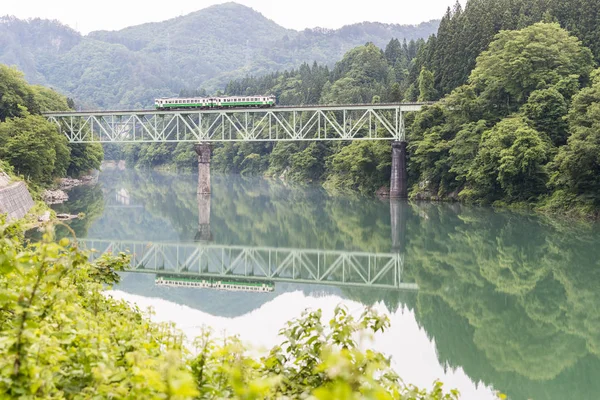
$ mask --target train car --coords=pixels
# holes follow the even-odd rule
[[[161,98],[155,100],[155,106],[157,110],[182,109],[218,109],[241,108],[264,108],[276,106],[276,100],[275,96],[228,96],[226,97],[211,97],[179,98]]]

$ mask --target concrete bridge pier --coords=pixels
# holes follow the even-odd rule
[[[198,186],[197,191],[198,195],[211,193],[210,161],[212,148],[210,143],[199,143],[194,145],[194,149],[198,156]]]
[[[390,187],[390,198],[395,199],[404,199],[408,198],[408,190],[407,183],[408,185],[407,162],[407,141],[394,141],[392,144],[392,165]]]

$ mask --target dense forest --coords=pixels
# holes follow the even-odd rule
[[[69,175],[75,177],[92,169],[98,169],[103,158],[103,147],[98,144],[69,144],[65,136],[59,133],[56,126],[40,115],[43,110],[68,109],[74,105],[71,100],[45,87],[29,85],[24,79],[23,74],[17,70],[0,64],[0,160],[4,169],[8,169],[27,180],[32,188],[50,185],[54,179]]]
[[[567,200],[583,201],[582,206],[589,211],[598,206],[597,156],[598,152],[593,136],[598,119],[594,114],[598,104],[600,84],[600,71],[594,71],[595,63],[592,52],[557,24],[538,23],[518,31],[503,31],[479,57],[467,84],[459,87],[441,101],[418,115],[408,136],[411,153],[410,165],[415,184],[412,194],[424,198],[457,198],[484,203],[501,202],[534,202],[543,200],[549,195],[553,196],[548,202],[548,207]]]

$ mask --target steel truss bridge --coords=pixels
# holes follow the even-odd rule
[[[73,143],[101,142],[105,143],[150,142],[227,142],[250,141],[325,141],[348,140],[405,140],[404,113],[418,111],[424,106],[433,103],[399,103],[391,104],[284,107],[261,109],[202,110],[197,109],[160,111],[152,110],[126,111],[60,112],[43,113],[46,118],[57,125],[60,131]]]
[[[167,273],[171,275],[208,277],[213,278],[239,278],[261,282],[288,282],[358,287],[369,287],[402,290],[418,290],[417,284],[403,282],[404,255],[397,253],[375,253],[257,247],[209,245],[198,243],[161,243],[83,239],[78,239],[79,244],[90,250],[96,249],[91,255],[92,261],[105,253],[114,253],[125,252],[131,255],[130,272],[153,273]]]

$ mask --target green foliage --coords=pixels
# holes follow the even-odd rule
[[[53,90],[42,86],[31,86],[31,88],[34,92],[34,98],[41,112],[50,111],[67,111],[73,109],[70,107],[66,98]]]
[[[21,116],[24,110],[34,113],[40,110],[35,101],[35,91],[25,81],[22,73],[16,69],[0,64],[0,123],[9,118]]]
[[[433,73],[429,71],[424,67],[423,67],[418,78],[419,94],[417,101],[433,101],[436,97],[436,91],[434,85],[434,77]]]
[[[552,183],[554,187],[565,190],[577,197],[580,202],[593,204],[597,208],[600,204],[600,70],[597,70],[592,87],[584,89],[573,98],[572,107],[568,117],[570,131],[570,135],[566,146],[561,147],[552,165],[553,172]]]
[[[0,382],[0,393],[7,398],[106,398],[115,397],[148,398],[189,398],[198,394],[185,363],[181,337],[169,327],[150,324],[136,309],[103,295],[101,282],[114,281],[112,267],[120,265],[125,261],[104,258],[99,266],[88,263],[87,256],[63,238],[58,244],[48,240],[25,248],[16,240],[6,236],[3,230],[0,234],[0,366],[3,378]]]
[[[575,75],[582,83],[587,80],[594,64],[591,51],[583,46],[577,38],[572,36],[558,24],[538,23],[518,31],[501,31],[487,49],[477,59],[477,66],[472,72],[469,79],[472,84],[482,92],[482,97],[491,102],[495,102],[501,107],[505,107],[510,112],[524,103],[534,90],[545,89],[559,83],[563,78]]]
[[[9,162],[18,174],[22,175],[35,185],[49,185],[54,178],[61,177],[66,175],[77,176],[90,170],[99,168],[103,158],[103,150],[99,144],[68,144],[66,138],[58,132],[55,125],[37,114],[41,111],[58,110],[67,110],[75,104],[53,90],[40,86],[29,86],[20,72],[0,64],[0,157]]]
[[[349,399],[450,400],[459,398],[457,390],[444,394],[442,383],[436,382],[432,391],[428,392],[403,383],[390,366],[390,360],[380,353],[370,350],[362,353],[355,338],[359,337],[365,343],[371,335],[389,328],[388,320],[367,309],[357,320],[346,309],[337,307],[329,326],[323,325],[321,311],[305,312],[301,318],[289,322],[280,332],[284,342],[272,348],[268,355],[258,361],[245,354],[245,350],[238,339],[230,338],[218,345],[210,331],[205,331],[196,343],[198,355],[190,364],[202,398],[306,398],[351,400]]]
[[[545,166],[549,158],[551,145],[543,135],[528,126],[525,120],[520,117],[511,117],[503,120],[491,129],[483,133],[477,155],[467,175],[467,188],[460,195],[490,201],[504,199],[511,201],[531,201],[545,191],[547,179],[547,174]]]
[[[580,179],[579,170],[594,171],[593,162],[585,166],[569,164],[574,158],[565,155],[567,138],[576,132],[576,126],[583,124],[587,127],[597,116],[587,114],[587,106],[581,103],[582,94],[575,95],[589,79],[593,63],[591,53],[574,37],[554,23],[536,23],[518,31],[502,31],[480,56],[467,84],[457,88],[440,103],[423,111],[417,115],[409,133],[410,177],[413,181],[412,196],[419,198],[458,198],[475,202],[524,203],[545,202],[552,188],[565,189],[568,173]],[[547,187],[549,170],[553,170],[553,187]],[[596,190],[589,187],[579,193],[590,193]],[[556,205],[562,196],[556,196],[551,202]],[[592,89],[584,89],[579,93],[591,93]],[[595,150],[589,147],[588,154],[595,154]],[[588,97],[586,104],[590,105],[594,102]],[[582,148],[578,153],[586,154]],[[562,168],[562,173],[555,172]]]
[[[372,43],[368,43],[367,45],[355,48],[344,55],[343,59],[337,63],[332,73],[333,84],[326,87],[323,91],[321,102],[327,104],[337,104],[370,103],[375,95],[383,92],[383,88],[382,84],[387,83],[389,69],[384,53]]]
[[[567,2],[560,0],[470,0],[464,10],[458,1],[454,7],[449,9],[442,19],[436,36],[432,36],[417,57],[409,72],[411,82],[416,82],[419,74],[423,66],[434,72],[436,89],[442,96],[451,92],[456,88],[466,83],[476,65],[476,61],[481,52],[487,49],[500,31],[520,30],[539,22],[558,23],[581,41],[585,46],[591,50],[596,62],[600,61],[600,24],[595,12],[600,6],[600,0],[575,0]],[[550,54],[557,49],[548,48]],[[528,92],[539,88],[535,87]],[[524,71],[528,68],[525,64]],[[541,66],[541,70],[547,67]]]
[[[537,90],[532,93],[527,102],[523,107],[523,114],[532,121],[534,128],[541,132],[546,133],[557,147],[566,144],[567,138],[567,123],[566,118],[568,111],[568,104],[564,97],[559,91],[554,88]]]
[[[119,282],[117,273],[130,263],[129,257],[123,254],[102,257],[93,263],[88,262],[88,256],[66,238],[54,243],[46,235],[42,242],[26,246],[6,232],[3,219],[0,224],[0,368],[3,377],[0,381],[0,395],[10,398],[54,398],[77,399],[100,398],[160,398],[177,399],[244,398],[248,399],[311,396],[315,398],[362,399],[392,399],[447,400],[458,399],[458,392],[444,393],[441,383],[436,382],[432,391],[428,392],[403,383],[391,367],[390,360],[379,352],[359,350],[373,335],[390,327],[387,319],[368,309],[357,320],[343,308],[337,308],[328,327],[321,322],[321,311],[308,312],[299,319],[291,321],[280,333],[284,340],[261,359],[253,358],[237,338],[226,338],[218,343],[207,330],[196,340],[197,356],[190,358],[183,346],[183,338],[172,326],[152,323],[136,309],[103,294],[103,285]]]
[[[69,144],[70,152],[70,162],[67,170],[67,174],[72,177],[77,177],[90,171],[90,170],[99,169],[104,157],[102,145],[98,143],[75,143]]]
[[[327,166],[328,174],[324,187],[335,189],[350,189],[365,193],[373,193],[380,187],[388,183],[391,169],[391,151],[390,144],[386,142],[375,141],[371,142],[365,141],[356,141],[346,146],[328,158]]]
[[[55,126],[43,117],[29,114],[26,110],[21,110],[22,117],[10,118],[0,124],[0,140],[3,144],[0,148],[0,158],[7,161],[14,167],[16,172],[31,180],[35,183],[50,183],[53,178],[64,176],[68,169],[70,150],[65,137],[59,134]]]

